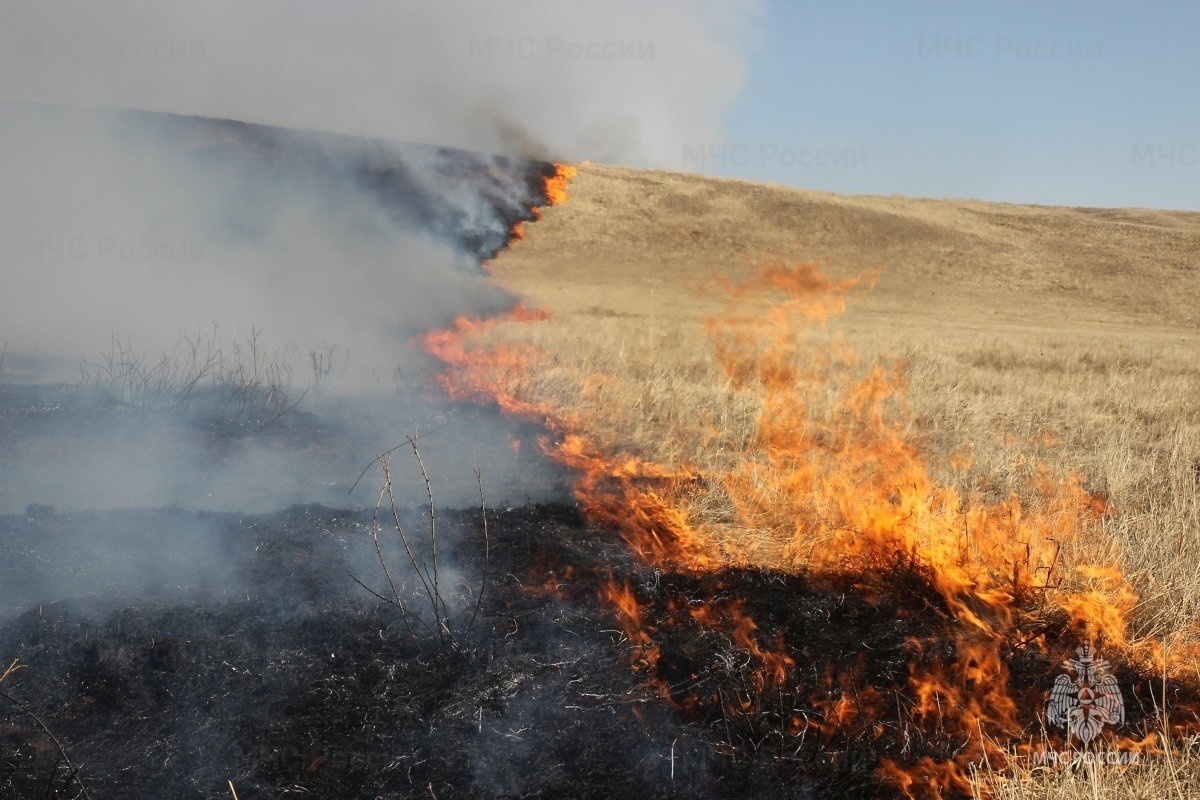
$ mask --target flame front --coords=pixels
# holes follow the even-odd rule
[[[569,183],[577,174],[577,169],[573,166],[562,164],[555,164],[554,174],[545,180],[545,194],[549,205],[560,205],[569,199],[567,188]]]
[[[707,322],[714,360],[726,376],[731,398],[751,399],[758,410],[754,434],[719,473],[693,464],[656,461],[624,452],[590,430],[598,409],[564,407],[542,397],[532,384],[540,361],[535,348],[485,341],[494,321],[459,320],[451,330],[429,334],[425,346],[447,364],[442,386],[456,398],[494,402],[507,412],[535,418],[548,428],[542,450],[575,472],[575,496],[593,520],[616,531],[645,564],[678,574],[703,575],[747,560],[735,543],[741,539],[755,566],[847,580],[867,597],[897,596],[897,574],[916,582],[925,613],[937,618],[937,638],[908,642],[909,671],[903,694],[889,701],[859,680],[854,663],[827,679],[821,692],[800,703],[820,713],[795,713],[782,726],[797,738],[814,729],[827,737],[852,731],[859,737],[879,737],[883,720],[910,728],[940,754],[881,759],[879,777],[910,798],[970,795],[969,766],[976,763],[1004,764],[1007,750],[1035,721],[1037,691],[1012,686],[1009,660],[1018,650],[1053,657],[1084,641],[1096,642],[1116,657],[1172,674],[1194,653],[1179,650],[1169,659],[1155,643],[1130,637],[1127,620],[1139,597],[1118,569],[1090,560],[1084,543],[1108,511],[1076,475],[1055,478],[1041,468],[1027,499],[987,502],[936,482],[911,433],[915,425],[903,402],[904,376],[895,364],[864,364],[848,344],[821,326],[844,309],[847,297],[872,286],[873,276],[833,281],[812,264],[771,261],[749,281],[721,283],[725,307]],[[709,701],[667,683],[657,636],[670,624],[723,632],[756,668],[755,676],[735,698],[716,693],[723,714],[743,713],[793,684],[799,667],[792,642],[765,636],[739,600],[652,614],[629,585],[614,580],[603,594],[635,650],[634,662],[682,709]],[[574,168],[559,166],[545,184],[549,204],[563,203]],[[696,499],[718,493],[728,507],[723,521],[696,512]],[[508,320],[534,323],[545,314],[517,306]],[[606,376],[585,373],[577,377],[584,397]]]

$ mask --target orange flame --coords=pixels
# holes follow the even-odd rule
[[[508,345],[488,345],[484,337],[500,323],[507,321],[519,323],[535,322],[546,318],[548,313],[544,309],[527,307],[524,303],[519,303],[502,316],[487,319],[457,317],[451,328],[431,331],[422,338],[424,350],[440,360],[447,366],[438,377],[438,383],[451,398],[460,401],[497,404],[505,413],[536,418],[546,412],[541,405],[523,400],[519,395],[519,386],[524,377],[532,373],[538,354],[533,348]]]
[[[902,380],[892,370],[877,366],[855,378],[856,357],[838,340],[820,347],[806,346],[797,331],[842,309],[845,294],[857,286],[856,281],[830,282],[811,265],[769,264],[751,284],[731,287],[731,308],[710,322],[719,361],[737,388],[757,394],[761,404],[755,447],[722,482],[744,525],[779,537],[781,559],[794,567],[856,573],[872,589],[872,574],[899,563],[914,564],[941,598],[949,624],[943,655],[918,657],[910,665],[911,716],[930,730],[957,730],[965,742],[955,759],[942,763],[927,758],[904,768],[885,763],[880,772],[909,796],[970,792],[965,765],[990,757],[1003,762],[1003,754],[990,742],[1010,740],[1023,729],[1001,649],[1022,638],[1021,627],[1034,622],[1027,610],[1035,603],[1062,609],[1078,638],[1101,641],[1111,648],[1128,647],[1127,622],[1138,597],[1117,569],[1079,566],[1061,589],[1051,584],[1061,549],[1097,523],[1107,507],[1084,491],[1078,476],[1055,482],[1042,472],[1038,503],[1026,508],[1015,497],[995,505],[961,498],[954,488],[936,485],[896,413]],[[821,391],[835,397],[829,423],[815,415],[806,400]]]
[[[824,719],[791,718],[790,728],[797,737],[813,724],[827,736],[846,726],[868,726],[888,712],[953,743],[954,757],[881,761],[879,775],[908,798],[971,794],[968,765],[981,762],[1006,763],[1001,743],[1016,740],[1031,714],[1012,694],[1005,654],[1015,641],[1045,643],[1045,620],[1056,614],[1065,619],[1064,634],[1164,668],[1184,662],[1147,642],[1131,642],[1127,621],[1139,598],[1117,568],[1062,563],[1062,553],[1109,512],[1106,502],[1087,493],[1078,475],[1054,480],[1042,469],[1033,501],[984,502],[937,483],[911,438],[902,400],[903,380],[897,369],[886,365],[867,367],[841,338],[815,341],[812,328],[845,309],[846,296],[873,283],[871,277],[832,281],[813,264],[788,265],[775,260],[744,284],[722,283],[729,303],[708,325],[716,358],[733,390],[756,397],[760,409],[754,439],[726,475],[704,475],[688,464],[659,464],[612,449],[587,434],[587,415],[536,399],[528,384],[539,362],[534,349],[481,341],[497,321],[458,319],[452,329],[428,334],[425,347],[447,365],[441,384],[454,398],[492,401],[506,412],[541,419],[551,433],[542,444],[544,451],[576,473],[575,496],[591,518],[616,530],[644,562],[670,570],[704,572],[727,563],[715,545],[720,533],[688,516],[688,499],[705,483],[718,485],[733,507],[739,529],[756,531],[775,542],[775,566],[852,576],[866,593],[880,590],[878,574],[901,566],[921,576],[937,601],[930,611],[944,620],[945,642],[912,641],[907,698],[886,704],[870,687],[848,687],[844,677],[829,682],[826,695],[812,700]],[[754,619],[735,601],[679,614],[708,629],[721,629],[758,667],[757,689],[784,686],[797,662],[782,640],[765,646]],[[616,612],[640,669],[653,673],[661,657],[655,626],[629,586],[613,581],[601,597]],[[548,204],[564,203],[573,167],[558,165],[545,185]],[[503,320],[536,323],[546,312],[517,305]],[[820,415],[812,404],[823,396],[831,406]],[[737,702],[754,704],[748,693]]]
[[[567,188],[569,181],[577,176],[577,169],[573,166],[562,164],[554,164],[555,170],[553,175],[545,179],[545,194],[548,205],[561,205],[569,199]]]
[[[642,668],[651,669],[658,663],[660,652],[643,617],[642,609],[635,595],[628,585],[609,583],[604,589],[601,599],[616,611],[624,632],[626,636],[634,646],[637,653],[637,663]]]

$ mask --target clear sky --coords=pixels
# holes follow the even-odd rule
[[[776,0],[764,4],[759,42],[751,49],[747,81],[726,119],[727,140],[700,157],[697,146],[685,155],[699,171],[840,192],[974,198],[1052,204],[1200,209],[1200,4],[1188,1],[1143,3],[1065,0],[1000,2],[855,0],[817,3]]]

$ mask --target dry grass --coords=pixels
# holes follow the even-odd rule
[[[1079,473],[1089,491],[1107,497],[1112,511],[1077,558],[1119,565],[1141,597],[1130,625],[1134,636],[1171,640],[1200,625],[1200,351],[1200,294],[1195,253],[1200,252],[1200,213],[1056,208],[970,202],[839,196],[681,175],[584,166],[564,206],[554,207],[493,265],[494,277],[507,288],[551,310],[544,323],[501,323],[491,335],[540,349],[538,371],[500,376],[517,396],[585,414],[590,434],[610,448],[710,475],[726,474],[745,458],[755,436],[759,400],[734,388],[715,360],[705,320],[723,308],[715,277],[744,280],[764,256],[818,260],[835,276],[880,270],[877,287],[850,300],[849,311],[813,334],[819,347],[844,339],[869,364],[892,363],[904,378],[903,419],[937,480],[983,500],[1029,495],[1030,477],[1041,464],[1053,474]],[[1168,766],[1134,770],[1119,779],[1086,770],[997,783],[1001,797],[1200,796],[1194,781],[1179,778],[1178,763],[1196,772],[1200,757],[1190,745]],[[714,543],[732,557],[767,563],[779,558],[782,544],[760,531],[738,530],[719,492],[709,492],[688,510],[694,517],[723,524],[725,540]],[[834,386],[822,384],[810,398],[817,422],[831,408]]]
[[[1156,754],[1142,755],[1132,764],[1110,764],[1109,759],[1120,759],[1120,754],[1109,755],[1108,751],[1063,751],[1057,761],[1050,759],[1043,765],[1016,766],[1004,772],[994,771],[985,767],[976,770],[973,776],[973,797],[977,800],[992,798],[999,800],[1184,800],[1200,796],[1200,739],[1193,737],[1178,743],[1167,742]],[[1020,756],[1013,763],[1022,764]]]
[[[997,492],[1020,490],[1019,469],[1036,458],[1082,474],[1089,488],[1108,496],[1113,512],[1103,522],[1104,541],[1093,543],[1098,553],[1108,546],[1143,599],[1133,618],[1135,635],[1166,639],[1200,621],[1200,405],[1195,401],[1200,373],[1200,350],[1147,343],[1052,342],[966,347],[954,354],[934,351],[932,344],[912,352],[910,400],[918,407],[934,452],[966,448],[974,457],[973,467],[963,475],[943,476]]]

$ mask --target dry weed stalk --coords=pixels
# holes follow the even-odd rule
[[[453,652],[462,652],[477,620],[487,586],[490,563],[490,541],[487,506],[479,466],[475,468],[482,519],[483,549],[483,568],[479,589],[475,594],[470,618],[457,630],[452,623],[452,614],[442,588],[441,563],[442,556],[439,548],[437,509],[432,484],[417,443],[419,436],[406,436],[406,443],[410,448],[424,485],[429,525],[428,564],[419,557],[412,540],[401,521],[391,469],[391,454],[405,445],[399,445],[379,455],[372,463],[378,465],[382,473],[383,481],[372,516],[371,533],[377,559],[388,585],[388,596],[372,589],[356,576],[349,576],[369,593],[399,610],[410,635],[418,643],[422,641],[418,628],[437,641],[440,648]],[[419,595],[428,606],[432,618],[428,620],[407,604],[382,548],[380,516],[386,509],[391,515],[391,523],[407,559],[420,585]]]
[[[152,360],[135,350],[131,343],[113,337],[108,351],[93,361],[81,360],[75,390],[82,400],[94,404],[115,404],[145,410],[165,408],[187,409],[195,405],[211,410],[224,419],[262,429],[293,410],[337,367],[336,347],[308,352],[309,371],[307,386],[296,394],[293,363],[300,354],[295,348],[268,350],[261,340],[262,329],[254,326],[244,340],[234,339],[226,350],[215,326],[209,331],[182,335],[173,349]]]

